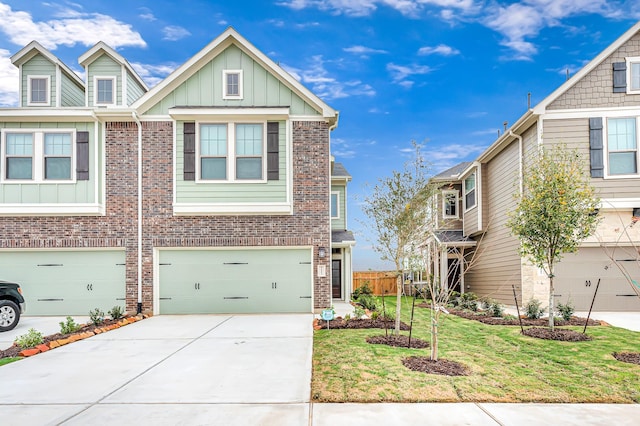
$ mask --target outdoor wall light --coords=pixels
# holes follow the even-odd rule
[[[318,254],[319,258],[324,258],[326,255],[326,249],[324,247],[320,247],[318,250]]]

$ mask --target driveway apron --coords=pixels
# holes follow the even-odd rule
[[[125,423],[148,424],[306,424],[309,418],[312,342],[311,314],[291,315],[215,315],[157,316],[5,366],[0,369],[0,419],[11,419],[13,424],[35,425],[54,424],[72,425]]]

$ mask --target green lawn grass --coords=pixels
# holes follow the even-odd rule
[[[537,339],[520,335],[520,327],[488,325],[450,315],[441,315],[439,357],[464,364],[471,372],[469,376],[451,377],[414,372],[403,366],[400,360],[411,355],[429,356],[430,349],[410,349],[368,344],[365,340],[368,336],[383,335],[385,330],[376,329],[354,330],[316,330],[314,336],[312,396],[313,401],[335,402],[572,402],[640,403],[640,366],[614,360],[612,352],[640,352],[640,333],[609,326],[588,327],[587,333],[594,340],[582,342],[562,342]],[[431,310],[423,308],[415,308],[413,336],[428,341],[430,337]],[[411,309],[411,298],[403,298],[402,320],[408,323]],[[395,297],[386,297],[387,310],[395,311]],[[568,327],[581,332],[581,327]]]
[[[8,357],[6,358],[0,358],[0,366],[2,366],[10,363],[16,361],[23,359],[24,358],[18,357]]]

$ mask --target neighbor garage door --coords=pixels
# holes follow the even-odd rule
[[[600,284],[594,305],[594,311],[640,311],[640,300],[623,274],[620,267],[635,280],[640,283],[640,268],[636,253],[619,247],[614,253],[614,257],[620,268],[609,259],[602,248],[583,248],[574,254],[566,255],[557,266],[555,284],[557,300],[565,303],[569,300],[573,303],[577,310],[585,311],[589,309],[599,279]]]
[[[48,250],[42,251],[0,252],[0,279],[20,283],[27,303],[27,315],[87,315],[91,309],[98,308],[106,312],[117,305],[125,307],[125,251],[70,251]]]
[[[240,250],[159,250],[159,313],[164,314],[205,313],[264,313],[287,312],[312,312],[312,294],[311,249],[244,249]]]

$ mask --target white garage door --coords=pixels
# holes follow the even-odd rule
[[[285,312],[312,312],[312,280],[311,249],[259,249],[215,250],[159,250],[159,314],[209,313],[262,313]]]
[[[0,251],[0,279],[20,283],[27,305],[27,315],[88,315],[89,311],[97,307],[106,312],[117,305],[125,307],[125,254],[123,250],[101,251],[67,251],[53,249],[40,251]]]
[[[634,250],[625,248],[617,248],[613,253],[614,263],[606,254],[603,248],[583,248],[574,254],[566,255],[557,266],[555,282],[557,301],[565,303],[570,300],[578,310],[586,311],[590,307],[598,281],[600,282],[593,309],[597,311],[640,311],[640,299],[634,291],[627,277],[640,283],[640,262]]]

